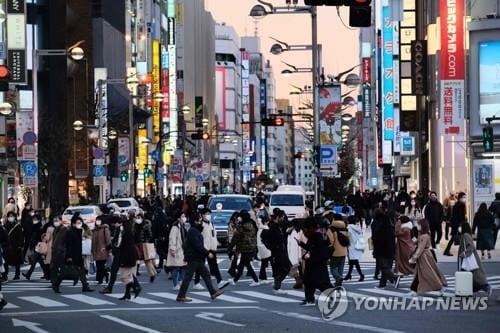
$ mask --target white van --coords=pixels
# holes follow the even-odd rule
[[[269,208],[271,213],[276,207],[282,210],[288,215],[289,220],[293,220],[295,218],[303,218],[308,216],[308,211],[306,205],[306,193],[304,189],[300,186],[292,185],[283,185],[278,187],[276,191],[271,193],[269,201]]]

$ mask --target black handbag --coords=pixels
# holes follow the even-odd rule
[[[77,266],[69,264],[65,264],[62,268],[60,272],[60,279],[63,280],[75,280],[79,278],[80,269]]]

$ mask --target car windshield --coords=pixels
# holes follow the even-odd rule
[[[211,214],[213,223],[216,227],[227,226],[231,217],[233,213],[232,211],[213,211]]]
[[[303,206],[304,204],[304,199],[302,195],[298,194],[274,194],[271,196],[271,200],[270,205],[273,206]]]
[[[209,209],[214,211],[219,209],[223,210],[238,211],[245,210],[250,211],[252,208],[252,203],[251,199],[243,197],[238,197],[229,196],[225,197],[215,197],[211,199],[209,205]]]
[[[113,201],[110,203],[113,203],[119,206],[120,207],[128,207],[132,206],[131,202],[126,200],[121,200],[117,201]]]
[[[78,212],[82,215],[90,215],[95,213],[94,210],[94,208],[90,208],[90,207],[88,208],[76,208],[66,209],[66,213],[65,211],[64,215],[73,215],[77,212]]]

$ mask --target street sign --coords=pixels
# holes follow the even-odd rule
[[[93,173],[94,177],[101,177],[105,176],[105,169],[103,165],[95,165],[93,168]]]
[[[25,186],[32,187],[36,187],[38,183],[37,178],[36,176],[26,176],[24,177],[23,178],[23,183]]]
[[[96,159],[104,159],[105,155],[105,153],[103,149],[96,147],[93,150],[93,157]]]
[[[36,134],[32,131],[28,131],[24,133],[23,138],[23,143],[26,144],[33,144],[36,142],[37,138]]]
[[[337,164],[337,145],[321,145],[320,148],[320,165],[321,167],[325,166],[333,166]]]
[[[30,177],[32,177],[36,175],[37,173],[37,166],[35,162],[31,161],[25,161],[27,162],[23,163],[23,168],[25,176]]]
[[[151,157],[154,161],[158,161],[160,158],[160,152],[159,150],[155,150],[151,152]]]
[[[93,184],[96,185],[105,185],[106,181],[106,177],[104,176],[100,176],[102,177],[93,177]]]
[[[93,165],[95,166],[100,165],[98,166],[102,166],[106,164],[105,161],[105,159],[94,159],[93,161]]]
[[[401,137],[401,150],[400,155],[403,156],[411,156],[415,155],[415,138],[411,136],[407,136],[405,137]]]

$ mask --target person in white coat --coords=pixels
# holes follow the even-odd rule
[[[297,239],[304,242],[305,238],[301,230],[304,219],[297,219],[297,218],[293,220],[293,225],[287,229],[287,248],[289,260],[292,265],[289,275],[295,279],[295,285],[292,287],[295,289],[302,289],[303,285],[303,282],[301,278],[301,264],[303,252],[302,248],[298,244]]]
[[[210,272],[210,274],[216,278],[219,288],[227,283],[222,279],[221,274],[218,266],[217,259],[216,251],[219,244],[217,238],[217,234],[214,225],[211,220],[211,210],[207,208],[201,209],[201,214],[203,223],[203,227],[202,234],[204,242],[204,246],[207,251],[213,255],[209,257],[208,255],[207,260]],[[200,275],[196,273],[195,278],[195,284],[193,288],[197,290],[201,290],[204,288],[200,283]]]
[[[271,252],[263,243],[261,238],[263,233],[265,234],[270,230],[268,225],[270,221],[269,217],[262,217],[259,226],[257,233],[257,248],[258,254],[257,252],[258,257],[261,261],[261,264],[259,276],[260,284],[268,283],[272,283],[274,280],[267,280],[266,270],[271,261]]]
[[[348,250],[349,267],[347,275],[344,278],[344,280],[349,280],[353,277],[351,276],[354,266],[359,274],[359,280],[360,282],[364,280],[364,275],[362,272],[359,262],[361,259],[365,249],[366,245],[361,227],[359,223],[359,219],[354,216],[348,216],[348,228],[349,237],[351,241]]]
[[[187,264],[184,259],[183,243],[186,238],[186,232],[184,225],[187,219],[184,213],[180,212],[177,212],[174,217],[175,219],[172,225],[169,235],[169,244],[167,258],[167,267],[171,269],[172,275],[172,279],[174,290],[180,290],[180,283],[184,280],[185,268]]]

